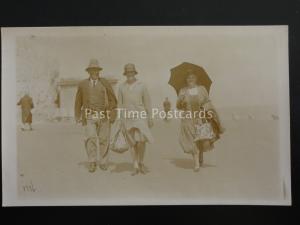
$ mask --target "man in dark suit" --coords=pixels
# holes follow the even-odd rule
[[[109,82],[104,78],[99,77],[100,72],[102,69],[96,59],[92,59],[86,71],[88,72],[90,77],[80,82],[78,86],[75,103],[75,117],[77,122],[81,121],[85,131],[85,147],[87,152],[89,163],[88,167],[90,172],[94,172],[97,167],[97,154],[99,153],[100,163],[99,167],[103,170],[107,170],[108,151],[109,147],[110,133],[110,128],[111,124],[115,119],[116,114],[115,110],[117,106],[117,101],[113,90]]]

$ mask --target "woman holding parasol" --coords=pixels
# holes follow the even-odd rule
[[[222,127],[217,113],[209,98],[209,90],[212,82],[203,68],[199,66],[189,63],[183,63],[172,69],[169,84],[174,87],[178,95],[177,108],[185,113],[194,116],[190,117],[182,117],[181,120],[179,140],[181,146],[185,153],[193,154],[194,164],[194,171],[197,172],[203,164],[203,152],[213,149],[215,141],[219,139],[224,130]]]

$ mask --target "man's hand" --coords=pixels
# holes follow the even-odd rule
[[[75,119],[76,123],[80,123],[81,121],[81,119],[79,118],[77,118]]]
[[[109,121],[110,123],[114,123],[115,121],[115,119],[110,118]]]
[[[109,120],[110,123],[114,123],[116,119],[117,115],[117,113],[115,109],[111,110],[113,111],[107,111],[107,116]]]

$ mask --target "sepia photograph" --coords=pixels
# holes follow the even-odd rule
[[[288,26],[144,26],[68,27],[1,28],[2,55],[2,174],[3,206],[105,205],[291,205],[289,79],[288,46]]]

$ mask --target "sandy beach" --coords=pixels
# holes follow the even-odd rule
[[[92,204],[198,204],[219,202],[226,204],[231,203],[242,204],[246,202],[255,204],[257,201],[269,204],[283,199],[282,181],[280,181],[279,154],[277,131],[278,121],[274,120],[255,120],[225,121],[226,132],[221,139],[217,142],[213,151],[204,154],[204,167],[197,173],[193,172],[193,163],[191,155],[183,153],[177,138],[178,134],[179,120],[168,121],[156,121],[152,130],[156,142],[147,146],[145,163],[149,171],[146,175],[131,176],[132,168],[130,151],[121,154],[110,152],[110,162],[108,172],[97,169],[95,173],[88,173],[86,166],[87,158],[83,143],[83,130],[81,125],[73,123],[47,123],[34,125],[34,130],[23,132],[18,129],[18,170],[19,196],[22,200],[37,203],[45,200],[51,204],[69,204],[89,201]]]

